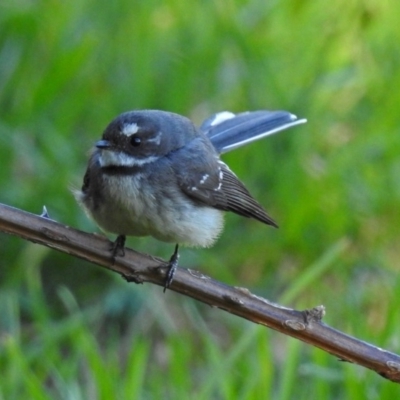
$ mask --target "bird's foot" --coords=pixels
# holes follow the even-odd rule
[[[174,252],[171,257],[168,263],[167,267],[168,267],[166,275],[166,278],[164,286],[164,294],[166,290],[168,288],[169,288],[172,282],[178,265],[179,255],[179,246],[180,245],[176,244]]]
[[[126,239],[126,236],[124,235],[119,235],[113,243],[111,244],[110,249],[112,256],[113,261],[115,261],[116,257],[119,256],[123,257],[125,256],[125,252],[124,248]]]

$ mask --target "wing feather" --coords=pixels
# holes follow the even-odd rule
[[[216,156],[212,155],[212,158],[204,159],[194,159],[184,164],[188,167],[183,171],[176,171],[178,180],[178,184],[183,192],[190,198],[198,203],[226,211],[230,211],[245,217],[252,218],[269,225],[277,227],[276,222],[271,218],[257,201],[252,196],[241,181],[237,177],[229,168],[226,164],[219,160]]]

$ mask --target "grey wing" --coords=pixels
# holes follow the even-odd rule
[[[202,173],[197,162],[191,171],[186,170],[184,174],[178,175],[178,183],[182,191],[190,198],[202,204],[226,211],[230,211],[245,217],[253,218],[269,225],[277,227],[275,222],[265,211],[258,202],[254,199],[246,188],[229,168],[226,164],[219,160],[215,160],[215,167],[211,169],[207,168],[208,171],[212,170],[214,173]]]
[[[216,150],[220,153],[228,152],[244,145],[289,128],[306,122],[306,119],[299,119],[297,116],[286,111],[272,111],[263,110],[259,111],[247,112],[236,114],[225,111],[213,115],[203,122],[199,129],[206,134],[211,141]]]

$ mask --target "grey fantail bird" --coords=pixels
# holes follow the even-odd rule
[[[156,110],[139,110],[122,113],[107,126],[100,141],[96,143],[85,174],[82,189],[75,194],[79,203],[104,231],[111,232],[118,235],[112,249],[112,256],[122,255],[126,236],[152,236],[161,241],[176,243],[175,252],[170,259],[165,288],[172,282],[178,259],[178,244],[202,247],[211,246],[221,233],[223,226],[223,211],[231,211],[242,216],[253,218],[269,225],[278,226],[251,195],[244,185],[220,158],[220,154],[280,131],[307,122],[286,111],[258,111],[235,114],[228,112],[217,113],[204,121],[200,128],[196,128],[190,120],[178,114]]]

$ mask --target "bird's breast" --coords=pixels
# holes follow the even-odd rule
[[[104,175],[101,185],[98,189],[98,196],[97,207],[86,206],[89,213],[102,229],[109,232],[131,236],[146,236],[150,235],[162,241],[179,243],[193,246],[206,247],[212,245],[219,235],[223,227],[223,216],[221,211],[213,208],[195,203],[182,192],[176,182],[163,182],[151,183],[149,177],[144,174],[139,173],[134,176],[126,175]]]

